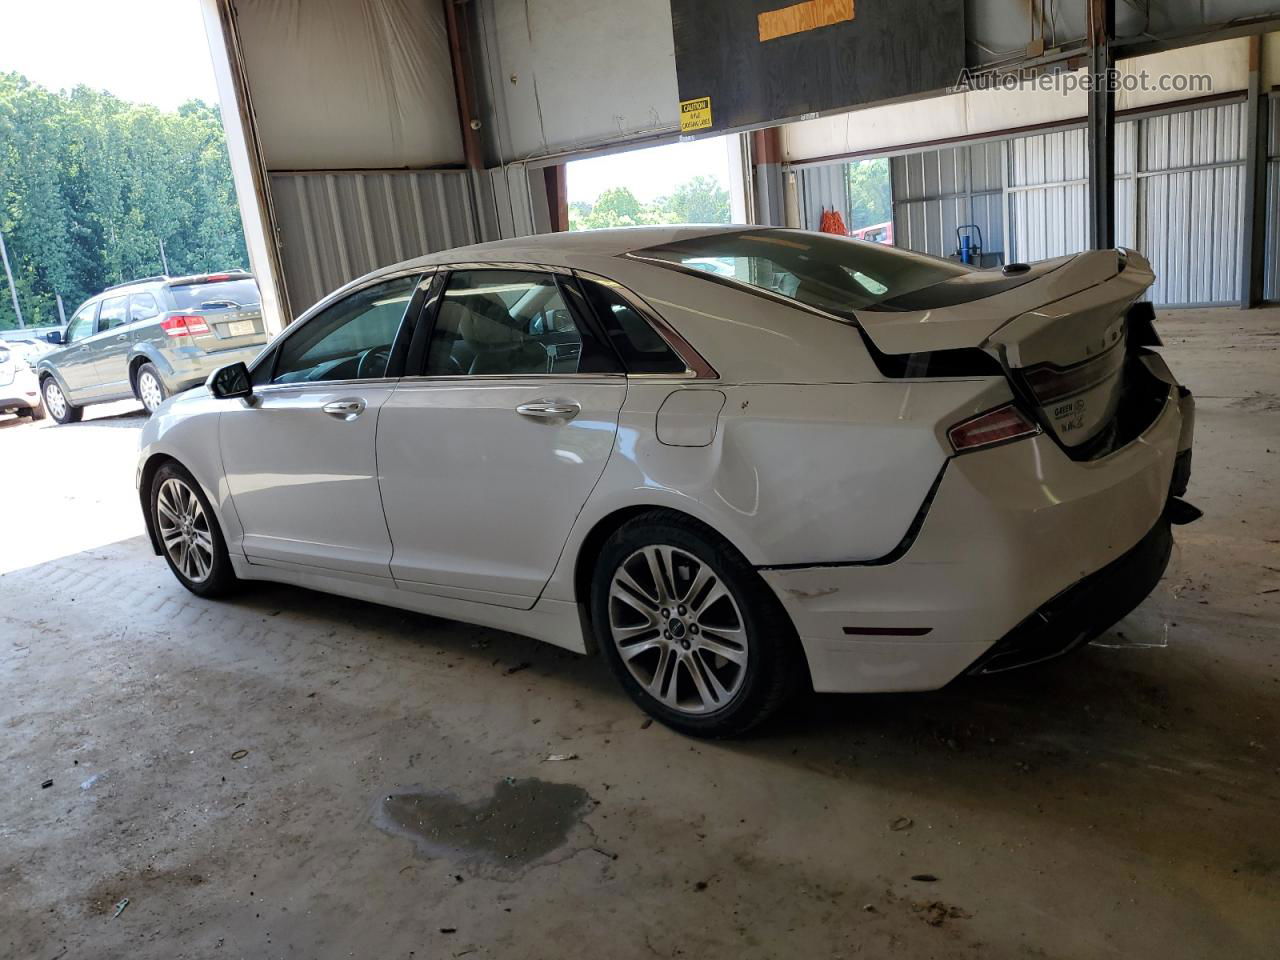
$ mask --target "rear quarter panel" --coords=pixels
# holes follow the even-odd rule
[[[950,453],[944,430],[956,421],[1006,401],[1012,394],[1003,378],[917,382],[881,382],[857,384],[738,384],[636,380],[631,382],[610,461],[578,519],[546,594],[551,599],[574,599],[573,572],[579,550],[592,529],[618,511],[643,506],[674,508],[708,524],[757,565],[811,564],[873,560],[892,552],[906,535]],[[711,442],[704,446],[672,446],[657,439],[656,414],[673,391],[717,390],[726,396]]]

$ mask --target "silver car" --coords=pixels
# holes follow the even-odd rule
[[[37,361],[36,370],[46,410],[59,423],[78,422],[86,405],[137,397],[150,413],[168,396],[202,383],[213,370],[232,362],[253,360],[266,340],[258,288],[251,273],[234,272],[177,278],[153,277],[111,287],[82,304],[64,329],[49,335],[49,340],[60,347]]]
[[[11,413],[37,420],[45,418],[45,412],[41,402],[35,373],[32,369],[32,364],[41,351],[37,342],[0,337],[0,414]]]

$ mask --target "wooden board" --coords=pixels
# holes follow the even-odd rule
[[[783,0],[671,0],[679,99],[684,104],[709,100],[710,123],[701,111],[696,127],[691,121],[685,131],[701,135],[724,130],[765,126],[785,120],[897,98],[940,91],[955,83],[964,65],[964,0],[811,0],[793,4]]]

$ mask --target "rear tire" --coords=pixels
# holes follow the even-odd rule
[[[33,421],[38,421],[46,418],[46,413],[44,405],[42,404],[34,407],[25,408],[18,411],[19,416],[24,415],[28,417]]]
[[[135,394],[149,414],[154,413],[157,407],[167,398],[169,394],[156,368],[150,363],[144,363],[139,369],[135,378]]]
[[[191,473],[174,461],[160,467],[153,478],[149,500],[152,522],[165,559],[176,578],[192,593],[205,598],[224,596],[240,583],[234,573],[223,536],[210,503]]]
[[[53,376],[47,376],[41,385],[41,391],[44,402],[43,406],[58,424],[63,424],[79,422],[83,415],[83,408],[72,404],[66,399],[59,384]]]
[[[796,691],[803,675],[803,657],[792,623],[772,591],[740,553],[703,524],[676,512],[661,510],[629,520],[605,542],[597,562],[592,587],[592,620],[599,645],[624,689],[647,713],[681,733],[702,737],[734,737],[766,722]]]

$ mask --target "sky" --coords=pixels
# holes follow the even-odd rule
[[[593,203],[604,190],[619,186],[629,187],[640,202],[647,203],[672,192],[676,186],[696,176],[714,176],[725,188],[729,186],[729,158],[726,138],[716,137],[570,162],[567,171],[568,199],[570,203],[581,201]]]
[[[0,0],[4,12],[0,13],[0,71],[23,73],[28,79],[51,90],[67,90],[79,84],[105,90],[127,101],[152,104],[169,111],[193,97],[216,104],[217,94],[198,0]]]

